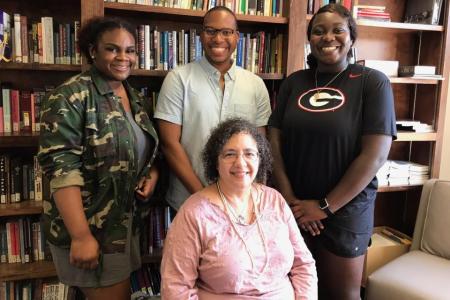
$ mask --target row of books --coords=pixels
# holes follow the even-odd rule
[[[149,25],[139,25],[137,29],[138,37],[137,47],[138,61],[137,65],[139,69],[153,70],[169,70],[199,59],[203,56],[203,50],[197,30],[194,28],[188,30],[172,31],[165,31],[159,32],[157,26],[151,29]],[[282,55],[283,35],[267,33],[261,31],[254,34],[248,33],[240,33],[239,40],[233,56],[236,61],[236,65],[246,69],[255,73],[282,73]]]
[[[21,63],[67,64],[73,64],[77,65],[81,64],[81,56],[78,44],[77,34],[80,27],[80,22],[75,20],[72,24],[66,23],[55,23],[52,17],[43,17],[38,21],[30,22],[27,16],[14,13],[12,20],[10,15],[4,11],[0,10],[1,19],[0,40],[4,41],[3,56],[5,60]]]
[[[425,183],[430,177],[429,173],[430,169],[429,166],[411,162],[406,161],[392,160],[388,160],[378,171],[376,176],[378,180],[379,186],[393,186],[416,185],[421,185]]]
[[[269,16],[276,16],[278,17],[283,15],[283,4],[284,0],[105,0],[105,2],[113,2],[124,3],[159,6],[166,7],[199,10],[208,10],[216,6],[225,6],[237,14]]]
[[[385,22],[389,22],[391,21],[391,17],[389,12],[385,12],[386,7],[384,6],[366,5],[353,5],[352,10],[353,18],[359,20],[381,21]]]
[[[154,250],[158,249],[162,249],[165,237],[175,213],[170,209],[169,205],[165,207],[160,206],[156,206],[151,208],[147,221],[146,226],[142,229],[141,236],[141,253],[150,255],[154,253]]]
[[[344,6],[348,9],[351,10],[352,4],[352,0],[308,0],[307,5],[307,13],[309,14],[313,14],[317,12],[319,8],[325,5],[332,3],[336,3],[340,4]]]
[[[0,83],[0,133],[7,132],[5,133],[25,131],[39,131],[40,125],[39,121],[40,107],[46,91],[50,91],[53,87],[49,86],[42,89],[40,88],[34,88],[31,90],[20,90],[13,88],[13,84],[6,83]]]
[[[136,271],[131,274],[130,278],[132,297],[134,299],[140,298],[147,299],[148,296],[153,296],[160,295],[161,278],[160,271],[160,264],[144,264],[140,269]]]
[[[0,282],[0,299],[5,300],[64,300],[75,299],[71,295],[75,293],[75,290],[64,284],[55,280],[45,279],[34,279],[36,280],[6,281]]]
[[[0,263],[29,263],[35,261],[49,260],[51,257],[48,247],[46,250],[44,235],[41,230],[41,225],[38,218],[27,216],[25,217],[11,219],[8,221],[0,223]]]
[[[46,176],[45,177],[35,155],[32,161],[28,161],[18,156],[11,156],[4,154],[0,154],[0,204],[16,203],[26,200],[42,201],[44,199],[49,199],[50,195],[50,191],[49,182]]]

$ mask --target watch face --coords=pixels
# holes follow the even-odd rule
[[[328,203],[327,203],[326,199],[323,199],[319,200],[319,205],[320,209],[324,210],[325,209],[328,207]]]

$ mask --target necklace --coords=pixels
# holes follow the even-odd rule
[[[319,98],[320,91],[324,88],[325,88],[329,85],[341,75],[347,68],[348,67],[346,67],[338,73],[327,83],[319,89],[318,84],[317,77],[318,73],[318,69],[316,67],[315,72],[315,89],[316,91],[313,97],[314,97],[315,100],[318,100]]]
[[[241,225],[249,225],[249,222],[246,221],[246,218],[243,213],[244,209],[244,207],[242,208],[240,212],[237,212],[231,205],[221,190],[218,181],[217,183],[217,188],[220,196],[224,205],[228,211],[230,211],[236,223],[240,224]],[[250,195],[252,202],[253,206],[252,208],[251,215],[253,215],[255,204],[252,194],[250,190]]]
[[[217,180],[216,184],[219,195],[224,207],[226,214],[230,220],[230,222],[234,230],[244,245],[247,253],[249,255],[253,271],[255,267],[255,264],[253,256],[247,244],[241,234],[236,227],[234,222],[231,220],[230,215],[226,212],[231,211],[233,215],[233,209],[226,199],[220,188],[219,182]],[[253,207],[252,211],[254,211],[259,234],[263,245],[265,254],[265,262],[260,272],[255,271],[260,274],[264,272],[268,264],[268,253],[267,244],[265,240],[264,234],[262,230],[261,225],[259,221],[259,213],[253,196],[251,196]],[[259,194],[257,189],[258,198],[259,198]]]

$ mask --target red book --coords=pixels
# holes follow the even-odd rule
[[[353,1],[349,0],[344,0],[340,2],[342,3],[342,5],[347,8],[347,9],[351,11],[351,2]]]
[[[18,90],[15,90],[11,89],[10,92],[11,111],[11,115],[12,131],[17,133],[20,129],[20,95]]]
[[[29,91],[22,91],[21,94],[20,116],[21,118],[21,130],[27,131],[31,131],[32,127],[33,117],[34,117],[32,113],[32,105],[31,92]]]

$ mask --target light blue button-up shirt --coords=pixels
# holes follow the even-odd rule
[[[182,125],[181,142],[192,164],[193,169],[204,185],[207,185],[204,175],[201,153],[212,128],[222,121],[232,117],[241,117],[248,120],[258,127],[266,126],[271,113],[269,93],[262,79],[256,75],[233,64],[224,77],[225,81],[225,88],[223,94],[219,84],[220,72],[204,57],[200,60],[174,69],[166,76],[160,92],[154,117],[176,124]],[[167,200],[177,210],[190,195],[180,180],[171,174]]]

